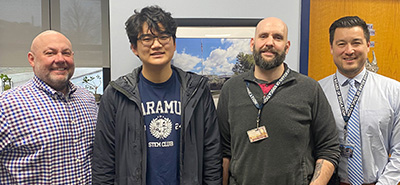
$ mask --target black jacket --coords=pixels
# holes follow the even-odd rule
[[[121,77],[114,81],[107,87],[100,103],[94,146],[92,166],[93,184],[146,184],[146,143],[143,116],[141,108],[141,102],[138,87],[138,76],[142,68],[138,67],[131,73]],[[219,131],[214,103],[207,82],[206,78],[189,72],[185,72],[180,69],[174,67],[172,68],[178,72],[181,86],[182,124],[180,148],[180,177],[182,185],[203,184],[221,184],[222,180],[222,160]]]

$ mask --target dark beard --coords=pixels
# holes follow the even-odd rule
[[[285,49],[281,54],[273,50],[270,51],[276,54],[275,58],[270,61],[266,61],[262,58],[261,54],[261,50],[256,50],[254,46],[253,47],[253,54],[254,60],[256,65],[265,70],[269,70],[277,67],[281,65],[285,59],[286,55],[286,46]]]

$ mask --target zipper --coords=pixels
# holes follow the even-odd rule
[[[201,78],[198,84],[192,93],[189,97],[187,101],[188,103],[190,101],[198,90],[204,80],[204,78],[202,75]]]
[[[180,164],[180,171],[179,169],[180,177],[180,184],[183,184],[183,180],[182,176],[183,172],[183,149],[184,139],[183,141],[184,135],[184,131],[183,131],[185,127],[185,118],[186,114],[184,114],[185,107],[187,106],[190,101],[194,96],[198,90],[204,80],[204,78],[202,75],[198,84],[195,88],[193,92],[192,92],[182,108],[182,115],[181,119],[182,121],[181,126],[180,143],[180,158],[179,156]]]
[[[139,129],[141,130],[142,138],[142,143],[141,141],[142,147],[142,170],[141,174],[142,184],[145,185],[146,185],[147,162],[147,144],[146,131],[146,127],[144,123],[143,113],[140,104],[139,99],[136,98],[130,93],[121,87],[115,84],[116,85],[111,85],[116,89],[123,94],[129,99],[135,103],[140,113],[141,119],[142,117],[140,124],[143,125],[143,129]],[[123,78],[130,86],[134,86],[134,84],[125,76],[123,76]]]

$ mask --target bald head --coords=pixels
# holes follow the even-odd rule
[[[74,62],[74,55],[71,43],[64,35],[59,32],[51,30],[48,30],[43,32],[36,36],[32,42],[31,50],[28,54],[28,60],[33,69],[34,74],[41,80],[43,81],[55,90],[60,91],[66,94],[68,90],[68,86],[69,80],[72,76],[74,72],[75,67]]]
[[[52,39],[52,43],[53,42],[57,43],[62,42],[68,45],[71,50],[72,50],[72,45],[68,38],[67,38],[62,34],[59,32],[52,30],[46,30],[39,34],[33,39],[30,50],[32,52],[37,52],[39,48],[42,48],[44,43],[50,39]]]
[[[274,17],[269,17],[260,21],[257,25],[256,30],[256,34],[259,33],[260,29],[265,28],[263,27],[268,27],[273,29],[281,31],[283,33],[286,39],[288,35],[288,28],[286,24],[281,19]]]

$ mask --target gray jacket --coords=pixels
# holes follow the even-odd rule
[[[131,73],[121,77],[114,81],[107,87],[100,103],[94,146],[92,168],[93,180],[93,184],[146,184],[146,144],[143,115],[141,108],[141,102],[138,87],[138,76],[142,68],[138,67]],[[181,140],[180,145],[180,174],[181,184],[189,185],[193,184],[221,184],[222,180],[222,160],[219,131],[215,107],[206,78],[189,72],[185,72],[178,68],[173,67],[178,73],[181,84],[182,120]]]

